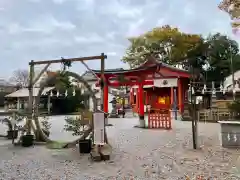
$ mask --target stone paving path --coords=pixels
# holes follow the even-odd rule
[[[192,177],[196,175],[203,175],[206,179],[210,177],[222,180],[231,180],[240,179],[237,175],[237,169],[233,168],[236,163],[240,153],[237,150],[221,148],[219,139],[220,135],[220,125],[210,123],[206,124],[202,123],[199,126],[199,143],[201,148],[198,150],[192,150],[191,122],[174,121],[172,131],[160,130],[149,130],[134,128],[132,127],[137,124],[137,118],[128,118],[122,119],[118,119],[108,119],[114,126],[107,128],[109,140],[113,148],[113,154],[110,161],[106,162],[94,163],[89,160],[89,155],[79,155],[78,149],[56,150],[48,150],[43,146],[37,146],[30,148],[13,147],[10,145],[0,145],[0,179],[15,179],[22,180],[26,179],[57,180],[57,179],[76,180],[94,179],[98,180],[131,179],[161,180],[165,179],[170,180],[181,179],[186,175]],[[52,136],[57,139],[65,138],[74,139],[71,135],[61,130],[64,123],[63,117],[56,117],[50,120],[53,122]]]

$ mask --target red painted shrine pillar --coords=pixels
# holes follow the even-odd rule
[[[136,95],[136,99],[135,97],[136,100],[135,105],[136,109],[136,113],[139,113],[139,94],[138,96],[139,92],[138,94],[139,88],[138,86],[137,90],[135,87],[134,92]]]
[[[132,87],[130,90],[130,99],[129,100],[131,106],[134,102],[134,89]]]
[[[103,95],[104,101],[104,103],[103,101],[104,105],[104,112],[107,113],[108,113],[108,86],[106,83],[104,86],[103,92],[104,90],[104,97]]]
[[[144,127],[145,126],[144,115],[144,92],[143,85],[141,84],[139,84],[138,92],[139,112],[139,125],[140,127]]]
[[[178,102],[179,112],[182,113],[183,111],[183,89],[181,79],[178,79]]]
[[[171,109],[173,107],[174,99],[174,89],[175,88],[171,87],[171,93],[170,97],[171,95],[170,99],[171,105]]]

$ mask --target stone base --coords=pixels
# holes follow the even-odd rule
[[[94,161],[105,161],[110,160],[110,156],[112,152],[112,148],[109,144],[105,144],[105,145],[99,147],[95,146],[92,150],[90,154],[91,155],[91,159]]]
[[[236,121],[219,121],[219,122],[221,125],[221,131],[222,147],[227,148],[240,148],[240,122]]]
[[[139,116],[139,125],[137,125],[141,128],[144,128],[145,127],[145,123],[144,116]]]

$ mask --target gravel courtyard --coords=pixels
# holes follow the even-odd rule
[[[220,135],[220,126],[217,124],[207,124],[201,123],[199,126],[199,138],[200,150],[192,150],[191,122],[173,121],[173,130],[169,131],[161,130],[145,130],[132,127],[137,124],[137,118],[126,118],[124,119],[108,119],[114,126],[107,128],[109,140],[113,148],[113,153],[110,161],[97,163],[89,161],[89,155],[79,155],[78,149],[56,150],[51,150],[47,149],[43,146],[37,146],[30,148],[13,147],[9,141],[0,140],[0,179],[3,180],[60,180],[85,180],[90,179],[103,180],[146,179],[161,180],[165,179],[170,180],[184,179],[185,174],[193,177],[196,175],[203,175],[205,179],[210,178],[220,180],[229,180],[240,179],[237,175],[237,168],[232,168],[237,164],[237,160],[240,153],[237,150],[221,148],[219,139]],[[76,139],[62,130],[64,119],[59,117],[57,119],[51,120],[53,128],[52,129],[54,139]]]

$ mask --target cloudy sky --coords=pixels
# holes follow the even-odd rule
[[[229,17],[225,13],[218,10],[217,6],[219,2],[218,0],[0,0],[0,77],[9,77],[13,71],[20,68],[24,69],[28,68],[27,65],[30,60],[35,60],[54,59],[62,57],[74,57],[98,55],[102,52],[106,53],[108,57],[106,64],[106,68],[111,68],[128,67],[119,61],[128,46],[127,37],[138,35],[154,27],[167,24],[178,27],[183,31],[193,33],[200,33],[206,35],[212,32],[221,32],[232,36]],[[82,73],[85,67],[79,63],[73,63],[72,71]],[[90,67],[96,69],[100,68],[100,62],[88,62]],[[53,69],[58,67],[52,66]]]

